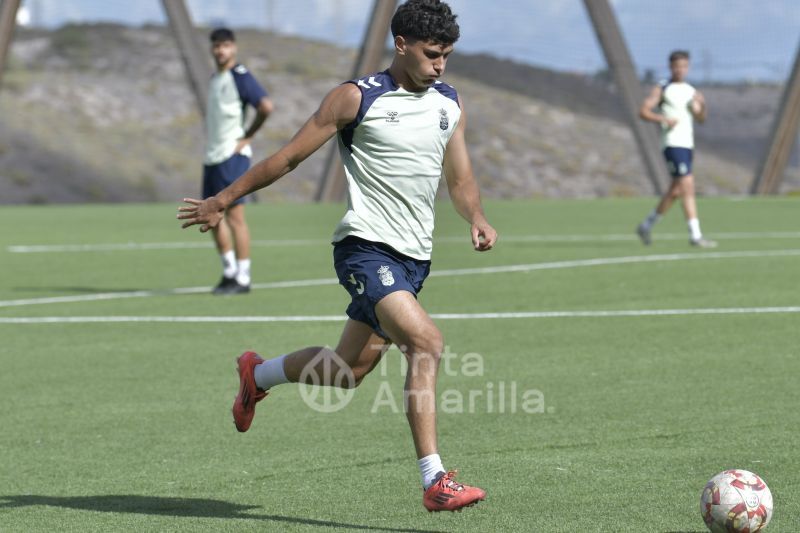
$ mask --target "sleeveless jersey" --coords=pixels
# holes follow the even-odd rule
[[[248,70],[241,63],[223,72],[216,72],[212,77],[209,85],[207,111],[205,119],[207,139],[204,161],[204,165],[216,165],[230,158],[233,154],[238,141],[245,135],[244,125],[246,105],[257,107],[260,101],[267,93]],[[248,144],[240,153],[248,157],[252,157],[252,149]]]
[[[662,124],[662,147],[679,147],[693,149],[694,145],[693,125],[694,119],[690,108],[696,89],[686,82],[675,82],[669,81],[662,83],[662,96],[659,106],[662,113],[665,117],[677,120],[676,126],[670,128]]]
[[[419,260],[430,260],[434,222],[434,201],[441,177],[446,147],[459,121],[461,112],[456,91],[453,87],[438,81],[425,91],[416,93],[400,88],[388,72],[386,71],[348,82],[360,88],[362,100],[356,119],[338,132],[338,143],[347,181],[347,211],[334,232],[333,243],[351,235],[375,242],[383,243],[403,254]]]

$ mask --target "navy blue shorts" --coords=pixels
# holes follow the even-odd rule
[[[667,147],[663,151],[671,176],[676,179],[691,174],[692,170],[693,150],[688,148],[678,147]]]
[[[204,165],[203,180],[203,199],[214,196],[236,180],[249,169],[250,163],[250,158],[238,153],[232,156],[228,159],[216,165]],[[245,202],[245,198],[243,197],[230,205],[237,205]]]
[[[386,339],[390,338],[381,328],[375,313],[375,306],[382,298],[395,291],[405,290],[416,296],[422,289],[423,283],[430,271],[431,261],[415,259],[402,254],[387,245],[350,236],[334,244],[334,265],[340,284],[348,291],[352,300],[346,311],[350,318],[367,324],[379,335]]]

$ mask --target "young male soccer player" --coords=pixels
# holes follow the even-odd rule
[[[237,47],[233,31],[222,27],[210,33],[211,51],[218,70],[210,79],[206,120],[207,139],[204,162],[203,185],[203,199],[214,196],[248,170],[252,153],[250,142],[272,111],[273,105],[266,92],[247,69],[237,62]],[[244,197],[226,206],[225,216],[211,231],[223,264],[223,275],[213,294],[236,294],[250,292],[250,237],[244,210]],[[256,114],[246,132],[244,128],[245,111],[248,104],[256,109]]]
[[[388,70],[342,84],[328,93],[315,113],[284,148],[258,164],[219,194],[202,201],[187,198],[178,215],[186,227],[200,223],[203,232],[218,224],[225,209],[238,198],[278,180],[336,134],[348,182],[348,209],[334,232],[334,265],[340,282],[350,294],[349,316],[335,351],[318,346],[306,348],[266,361],[250,351],[239,357],[240,390],[232,409],[237,430],[248,431],[256,405],[275,385],[307,379],[311,370],[317,384],[340,385],[331,378],[341,371],[349,372],[354,387],[371,371],[392,342],[403,349],[410,365],[405,381],[406,411],[423,481],[423,504],[429,511],[456,510],[484,499],[485,491],[453,481],[455,473],[444,470],[437,446],[435,386],[443,341],[441,333],[416,298],[430,269],[435,194],[443,169],[454,207],[471,225],[472,244],[477,252],[491,249],[498,236],[484,216],[465,141],[466,122],[462,103],[454,88],[439,81],[460,30],[448,5],[438,0],[409,0],[398,8],[390,24],[394,38],[394,58]]]
[[[716,247],[716,242],[703,238],[697,214],[692,166],[694,143],[693,121],[696,120],[701,123],[706,120],[706,104],[702,94],[685,81],[689,68],[689,53],[685,51],[673,51],[669,57],[671,79],[653,88],[641,105],[640,115],[642,119],[660,124],[662,128],[662,142],[664,153],[673,181],[657,206],[637,228],[637,232],[644,245],[650,245],[652,227],[668,210],[676,198],[681,198],[684,212],[688,225],[691,245],[705,248]],[[657,107],[659,112],[652,111]]]

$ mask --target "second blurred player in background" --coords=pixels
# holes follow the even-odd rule
[[[203,187],[203,198],[213,197],[249,169],[252,155],[251,140],[273,110],[273,105],[267,93],[249,71],[237,61],[237,48],[234,33],[226,28],[219,28],[210,33],[211,53],[216,63],[217,71],[210,80],[206,120],[206,131],[207,139],[204,160]],[[223,273],[221,280],[213,290],[214,294],[240,294],[249,292],[251,280],[250,237],[244,209],[245,198],[241,198],[227,208],[223,220],[211,231],[222,261]],[[248,104],[256,109],[256,114],[248,128],[244,129],[245,115]]]
[[[701,123],[706,120],[706,106],[703,94],[685,81],[689,68],[689,53],[685,51],[673,51],[669,57],[670,79],[653,88],[642,104],[640,110],[640,117],[645,120],[659,124],[662,129],[662,143],[665,157],[673,181],[657,206],[637,228],[637,232],[644,245],[650,245],[652,227],[671,206],[675,199],[681,199],[689,231],[689,241],[691,245],[706,248],[716,247],[717,242],[703,238],[697,213],[694,179],[692,168],[694,145],[694,121]]]

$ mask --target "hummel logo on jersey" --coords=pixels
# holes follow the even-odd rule
[[[442,109],[439,110],[440,118],[439,122],[439,126],[441,130],[445,131],[448,129],[449,125],[449,120],[448,115],[446,110],[442,108]]]
[[[374,76],[372,76],[368,78],[367,82],[366,82],[362,79],[357,82],[357,85],[362,87],[366,89],[369,89],[373,87],[378,87],[382,86],[381,84],[376,81]]]
[[[387,115],[386,122],[391,123],[399,123],[398,115],[398,111],[387,111]]]
[[[359,281],[356,281],[353,274],[350,274],[348,281],[355,286],[356,286],[355,289],[358,295],[362,295],[364,292],[364,286],[363,282]]]

